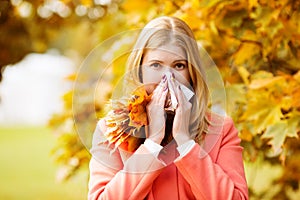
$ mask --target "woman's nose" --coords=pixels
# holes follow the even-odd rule
[[[164,69],[162,75],[163,76],[165,74],[169,74],[167,73],[174,74],[174,69],[171,67],[168,66],[164,67]]]

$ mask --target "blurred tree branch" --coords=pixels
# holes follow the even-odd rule
[[[55,0],[51,1],[37,0],[28,1],[18,0],[0,0],[0,76],[0,82],[2,79],[2,74],[6,66],[20,61],[29,53],[43,53],[50,48],[56,48],[63,51],[70,47],[79,52],[80,55],[85,56],[98,41],[110,36],[100,33],[101,24],[98,28],[97,25],[108,15],[118,11],[117,1],[111,0],[103,1],[81,0],[71,0],[65,1]],[[78,46],[78,38],[72,37],[71,32],[78,33],[82,30],[77,30],[86,27],[83,33],[87,34],[80,37],[85,38],[85,42]],[[69,35],[66,36],[66,31]]]

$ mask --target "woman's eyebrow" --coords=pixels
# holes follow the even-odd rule
[[[178,62],[187,62],[187,60],[185,59],[179,59],[174,61],[173,62],[173,63]]]
[[[146,61],[147,63],[152,62],[163,63],[164,62],[163,58],[162,60],[158,59],[154,58],[156,59],[153,59]],[[182,62],[189,62],[185,59],[178,59],[176,60],[175,60],[171,63]]]
[[[156,59],[152,59],[147,61],[148,62],[157,62],[162,63],[164,61]]]

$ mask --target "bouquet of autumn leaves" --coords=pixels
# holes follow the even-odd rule
[[[151,95],[148,95],[144,87],[140,87],[136,90],[135,90],[130,98],[126,98],[115,100],[111,100],[110,109],[106,117],[105,117],[107,129],[104,135],[109,143],[110,144],[114,144],[115,148],[119,147],[127,151],[132,152],[136,150],[145,140],[145,126],[148,125],[148,121],[146,109],[147,104],[151,101]]]

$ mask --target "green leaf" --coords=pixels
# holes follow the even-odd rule
[[[298,138],[298,134],[297,133],[299,132],[300,128],[300,116],[298,112],[294,111],[292,112],[291,112],[288,114],[292,117],[291,118],[287,119],[288,126],[287,131],[287,136],[292,137]]]
[[[288,122],[287,135],[287,136],[292,137],[296,137],[296,138],[298,137],[297,132],[298,128],[299,130],[298,125],[300,121],[299,119],[293,118],[294,119],[290,119]]]
[[[243,19],[247,17],[248,14],[246,10],[245,9],[241,9],[233,12],[232,10],[228,10],[226,14],[223,18],[223,19],[222,23],[224,27],[228,27],[236,28],[241,26],[243,22]]]
[[[226,90],[227,98],[229,102],[233,102],[246,103],[245,90],[245,85],[243,84],[231,84],[226,86]]]
[[[254,129],[255,129],[257,133],[259,133],[263,131],[269,126],[274,124],[280,121],[283,116],[280,106],[273,102],[267,101],[267,99],[263,98],[261,99],[255,99],[256,101],[249,102],[247,110],[244,113],[241,118],[241,120],[250,121],[252,121],[254,125]]]
[[[227,85],[225,89],[226,91],[226,98],[227,106],[226,110],[230,113],[231,113],[234,111],[235,107],[236,104],[240,103],[244,104],[247,102],[245,92],[245,85],[243,84],[230,84],[232,85]]]
[[[286,121],[281,121],[272,125],[268,126],[265,132],[262,137],[263,138],[271,138],[269,144],[271,144],[274,151],[277,152],[279,148],[280,150],[282,146],[287,135],[287,130],[288,126]]]
[[[300,118],[299,117],[295,117],[290,119],[280,121],[267,127],[266,131],[265,132],[262,136],[262,138],[271,138],[269,144],[271,144],[274,151],[274,152],[278,152],[281,148],[285,141],[286,137],[298,137],[297,132],[298,127],[300,120]]]

